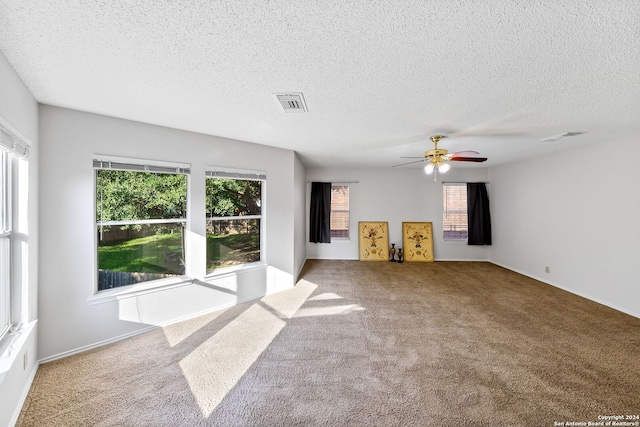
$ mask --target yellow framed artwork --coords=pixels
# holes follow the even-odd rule
[[[434,262],[432,222],[402,222],[403,249],[405,261],[422,262]]]
[[[389,257],[389,249],[388,226],[388,222],[358,222],[359,248],[359,261],[388,261]]]

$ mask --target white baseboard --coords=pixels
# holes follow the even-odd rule
[[[294,286],[296,282],[297,283],[300,278],[301,273],[307,261],[307,258],[305,258],[305,259],[300,265],[296,272],[294,279]]]
[[[534,275],[529,274],[494,261],[489,260],[491,263],[517,273],[541,282],[555,287],[605,306],[640,319],[640,314],[631,311],[612,304],[611,303],[592,296],[575,290],[542,278]]]
[[[224,309],[246,302],[258,299],[263,297],[266,295],[262,294],[244,298],[240,300],[214,307],[184,316],[156,325],[147,327],[142,329],[88,345],[80,347],[51,356],[39,360],[38,364],[46,363],[74,355],[110,344],[139,335],[156,329],[162,327],[188,320],[217,311]]]
[[[153,326],[145,328],[129,333],[125,334],[105,340],[97,342],[96,343],[80,347],[53,355],[39,360],[38,363],[42,364],[67,357],[87,351],[110,344],[141,334],[148,332],[157,328],[157,326]]]

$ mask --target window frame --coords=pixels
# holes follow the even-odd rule
[[[12,273],[13,268],[12,263],[13,259],[12,254],[12,226],[11,222],[12,206],[11,158],[10,153],[6,150],[0,147],[0,256],[5,267],[0,273],[0,312],[0,341],[8,334],[13,324],[13,309],[12,298],[13,294]]]
[[[347,183],[332,182],[331,185],[332,193],[333,195],[333,187],[347,187],[347,209],[334,209],[333,202],[333,196],[331,200],[330,223],[330,230],[331,240],[338,240],[347,241],[351,240],[351,223],[350,206],[351,190],[351,186]],[[331,218],[334,212],[339,213],[347,212],[347,237],[334,236],[333,233],[334,229],[331,226]]]
[[[210,166],[206,168],[205,177],[205,190],[204,199],[206,200],[208,196],[206,189],[206,180],[211,179],[231,179],[245,181],[256,181],[261,183],[260,192],[260,214],[217,217],[209,216],[209,212],[205,212],[205,231],[206,225],[209,221],[224,221],[244,219],[255,219],[259,220],[259,240],[260,260],[215,268],[210,271],[207,267],[208,259],[207,248],[205,248],[205,273],[207,277],[223,274],[239,269],[252,268],[257,266],[266,264],[265,249],[266,215],[266,198],[267,176],[266,171],[259,171],[240,169]]]
[[[28,275],[26,269],[28,262],[28,231],[27,226],[29,182],[29,162],[30,146],[29,142],[0,117],[0,229],[0,251],[6,265],[2,270],[3,277],[0,277],[0,354],[1,356],[16,336],[11,332],[18,329],[27,322],[28,309],[25,297],[28,284]]]
[[[451,183],[443,182],[443,193],[442,191],[443,200],[442,207],[443,205],[443,212],[442,216],[443,220],[442,227],[442,241],[449,243],[466,243],[468,240],[468,208],[466,198],[466,183]],[[460,214],[464,213],[466,220],[465,229],[466,233],[464,238],[447,238],[447,231],[453,231],[446,229],[446,217],[448,213],[453,214]],[[460,209],[447,209],[447,198],[446,191],[447,187],[463,187],[465,192],[464,204],[465,206],[464,210]]]
[[[94,202],[93,221],[95,226],[94,233],[94,279],[92,296],[88,299],[98,301],[111,299],[116,295],[131,294],[135,295],[140,291],[146,291],[157,288],[190,283],[191,279],[186,274],[188,269],[186,262],[188,246],[184,240],[182,244],[184,253],[183,261],[185,269],[184,273],[173,276],[143,281],[132,284],[103,289],[99,289],[99,263],[98,256],[100,227],[109,226],[135,225],[184,224],[185,234],[189,229],[189,212],[190,166],[189,164],[146,159],[139,159],[100,155],[95,155],[93,160],[94,178]],[[152,219],[140,220],[124,220],[104,221],[98,220],[98,170],[115,170],[128,172],[168,174],[182,174],[186,176],[186,204],[184,216],[180,218]]]

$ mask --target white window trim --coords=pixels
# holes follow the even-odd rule
[[[345,212],[349,213],[349,227],[348,231],[349,237],[335,237],[331,236],[331,240],[332,244],[335,240],[336,243],[343,242],[347,242],[351,241],[352,232],[351,215],[350,209],[351,203],[351,187],[350,183],[332,182],[331,185],[334,186],[346,186],[348,189],[348,196],[349,210],[331,210],[331,212]]]
[[[241,216],[233,216],[213,217],[206,217],[207,222],[208,220],[214,221],[218,220],[219,221],[241,219],[262,219],[264,215],[245,215]]]
[[[191,165],[187,163],[172,162],[150,159],[131,158],[98,154],[93,155],[94,162],[101,162],[105,163],[104,169],[109,169],[106,164],[111,163],[115,165],[111,169],[124,170],[129,170],[136,171],[132,169],[119,169],[116,165],[130,165],[147,166],[180,170],[184,170],[187,172],[179,172],[182,173],[189,173]]]
[[[155,280],[99,291],[87,298],[87,301],[92,305],[123,299],[160,291],[176,288],[193,284],[194,278],[184,275],[174,277]]]
[[[443,208],[442,217],[441,241],[446,244],[459,244],[466,245],[468,242],[468,237],[464,239],[445,239],[444,234],[445,230],[444,229],[445,224],[444,223],[444,217],[445,211],[444,206],[444,194],[443,196],[443,200],[442,204]],[[467,183],[465,182],[443,182],[443,191],[445,187],[463,186],[466,187]],[[449,210],[445,212],[455,212],[454,210]],[[466,212],[468,216],[468,207]],[[459,209],[458,212],[462,212]]]
[[[9,271],[7,284],[8,288],[9,323],[6,328],[0,326],[0,357],[16,345],[16,337],[20,335],[27,320],[28,308],[25,297],[28,284],[27,266],[28,260],[28,231],[25,226],[28,207],[28,164],[31,143],[0,116],[0,149],[9,154],[4,159],[6,166],[5,174],[0,181],[0,185],[5,186],[3,193],[4,200],[0,202],[5,205],[7,222],[0,225],[1,238],[7,239],[9,255],[8,263]],[[21,250],[15,249],[18,244],[26,246]]]
[[[98,290],[98,242],[97,233],[93,232],[94,261],[94,277],[91,292],[87,300],[92,305],[145,294],[162,290],[189,285],[193,283],[193,279],[185,274],[173,277],[154,280],[103,290]],[[97,170],[102,169],[122,170],[135,172],[142,170],[120,168],[122,165],[155,166],[163,170],[149,170],[150,172],[165,173],[179,173],[187,175],[187,213],[189,204],[189,185],[191,165],[186,163],[170,162],[157,160],[133,158],[97,154],[93,155],[94,172],[94,179]],[[189,230],[188,212],[186,218],[159,220],[96,221],[97,211],[97,206],[94,201],[93,222],[96,227],[108,225],[144,224],[165,223],[185,223],[185,231]],[[100,167],[96,167],[96,162],[115,163],[115,168],[113,165]],[[97,181],[93,186],[93,200],[97,200]]]
[[[265,261],[262,259],[259,261],[253,262],[223,267],[208,271],[205,276],[205,280],[210,279],[218,279],[222,277],[222,276],[226,276],[258,269],[264,269],[267,265]]]
[[[31,146],[27,139],[18,132],[0,117],[0,147],[4,147],[9,152],[21,158],[25,159],[29,159],[30,146]]]
[[[205,265],[205,278],[211,278],[245,270],[249,270],[266,266],[266,248],[265,244],[266,226],[266,217],[267,197],[266,193],[267,179],[267,171],[234,168],[215,166],[206,166],[205,179],[212,178],[225,178],[242,180],[261,181],[261,215],[253,215],[226,217],[214,217],[206,216],[205,221],[225,220],[244,219],[260,219],[260,259],[259,261],[218,268],[213,270],[207,270]]]
[[[86,298],[90,305],[96,305],[136,297],[142,295],[198,284],[199,279],[195,279],[188,276],[184,275],[171,278],[162,279],[105,290]],[[203,278],[204,282],[208,283],[210,279],[219,279],[225,276],[233,276],[240,272],[244,273],[253,270],[262,269],[266,269],[266,263],[255,262],[239,265],[226,267],[214,270]]]
[[[264,181],[267,179],[267,175],[266,171],[234,168],[214,166],[206,166],[206,176],[214,178],[227,178],[249,180],[259,180]]]
[[[11,160],[10,153],[0,146],[0,194],[3,198],[0,201],[0,208],[5,220],[0,222],[0,239],[6,243],[5,249],[9,253],[0,252],[0,256],[6,256],[8,270],[2,272],[3,277],[0,277],[0,292],[4,293],[6,307],[0,307],[8,309],[4,316],[7,316],[8,324],[4,325],[4,320],[0,327],[0,341],[4,341],[4,337],[8,337],[14,323],[13,313],[14,311],[13,303],[14,287],[12,269],[13,271],[13,264],[12,247],[13,243],[12,232],[12,185]]]
[[[98,221],[95,223],[99,226],[105,226],[134,225],[145,225],[156,224],[179,223],[186,223],[188,219],[184,218],[173,218],[169,219],[158,219],[136,220],[122,220],[102,221]]]

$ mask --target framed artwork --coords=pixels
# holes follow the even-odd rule
[[[433,239],[432,222],[402,222],[402,228],[404,259],[405,261],[420,262],[434,262]]]
[[[388,222],[358,222],[359,248],[359,261],[388,261],[389,257],[389,249],[388,226]]]

